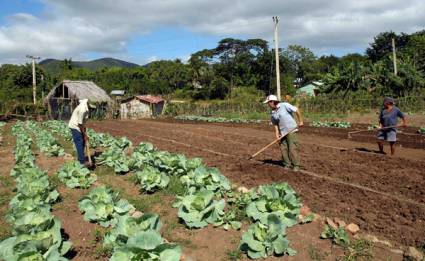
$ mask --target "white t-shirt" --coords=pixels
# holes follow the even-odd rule
[[[74,129],[80,131],[79,124],[82,125],[88,117],[88,109],[87,102],[81,102],[74,110],[71,117],[69,121],[68,127],[72,129]]]

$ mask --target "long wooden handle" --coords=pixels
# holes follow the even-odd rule
[[[250,157],[250,159],[254,158],[255,157],[279,141],[283,138],[287,136],[289,134],[295,131],[297,129],[293,129],[293,130],[280,137],[269,144],[261,149]]]
[[[90,149],[90,145],[88,141],[87,140],[85,144],[86,146],[86,151],[88,158],[89,164],[92,165],[92,162]]]
[[[376,129],[374,129],[368,130],[370,129],[362,130],[361,130],[349,132],[349,134],[353,134],[357,133],[370,131],[377,130],[381,130],[393,128],[395,128],[398,126],[387,126],[389,127],[385,127],[378,129],[380,128]]]

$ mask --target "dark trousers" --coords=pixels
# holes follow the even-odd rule
[[[83,136],[81,132],[75,129],[70,129],[75,147],[78,155],[78,162],[79,160],[80,164],[84,164],[85,162],[85,157],[84,152],[85,144]]]

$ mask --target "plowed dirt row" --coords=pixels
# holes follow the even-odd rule
[[[270,139],[270,132],[241,127],[226,127],[214,125],[202,124],[193,125],[147,121],[125,121],[115,122],[111,121],[93,124],[95,130],[129,137],[133,142],[148,141],[153,143],[160,149],[186,154],[191,157],[202,157],[206,163],[212,166],[216,166],[235,183],[250,186],[267,183],[286,181],[294,187],[308,205],[320,213],[332,216],[337,216],[359,224],[362,229],[390,239],[399,243],[420,245],[424,244],[425,232],[425,208],[385,197],[357,188],[306,175],[302,173],[295,173],[286,171],[277,165],[263,164],[243,159],[248,155],[265,144],[264,141]],[[313,172],[369,187],[381,191],[398,195],[419,202],[424,202],[424,162],[419,160],[406,160],[402,158],[389,158],[369,153],[368,154],[349,151],[342,152],[338,150],[311,145],[302,147],[303,162],[304,168]],[[270,163],[275,163],[279,158],[277,148],[259,158]],[[240,156],[233,158],[209,152],[208,150]],[[220,135],[220,131],[235,132],[235,136]],[[181,144],[168,142],[163,138],[176,140]],[[188,144],[196,147],[188,147],[183,144]]]

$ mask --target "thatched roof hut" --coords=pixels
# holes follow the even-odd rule
[[[83,99],[87,99],[97,104],[99,109],[103,110],[106,115],[106,108],[112,101],[111,99],[105,91],[94,83],[90,81],[75,81],[65,80],[54,87],[48,94],[45,98],[44,102],[48,107],[49,113],[51,118],[56,119],[68,119],[71,115],[74,108],[78,105],[78,101]]]

